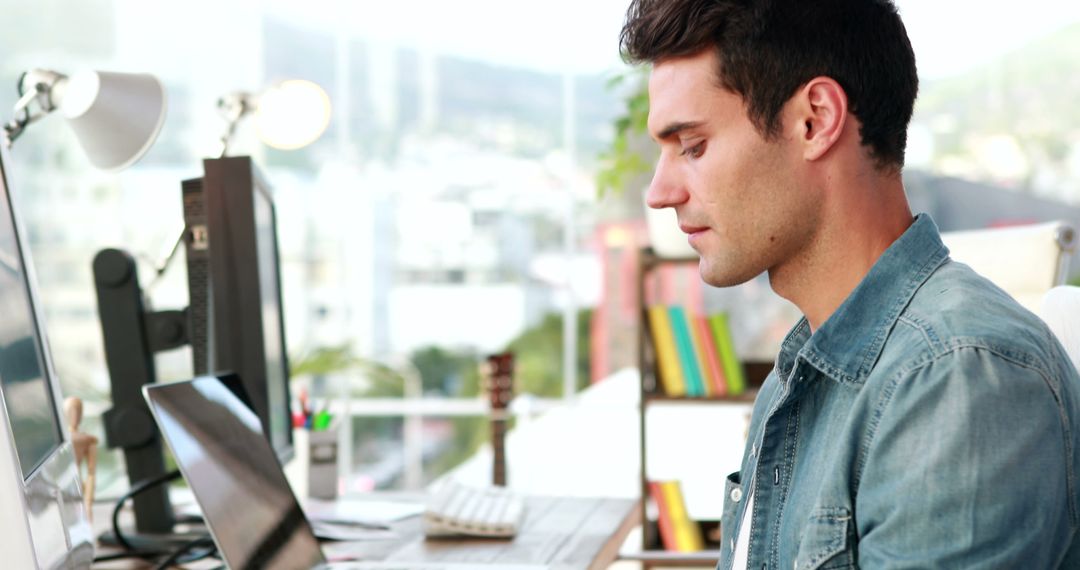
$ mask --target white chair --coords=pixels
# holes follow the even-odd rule
[[[1080,287],[1070,286],[1059,286],[1051,289],[1043,298],[1039,314],[1058,338],[1066,350],[1075,366],[1080,370]]]
[[[1067,274],[1069,255],[1076,247],[1076,230],[1068,222],[1057,221],[1028,225],[942,233],[942,240],[950,250],[952,259],[968,265],[1011,295],[1022,305],[1038,314],[1043,297],[1052,287],[1063,284]]]

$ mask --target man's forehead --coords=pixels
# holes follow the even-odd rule
[[[673,122],[694,122],[706,120],[718,111],[717,106],[731,97],[738,99],[736,95],[719,86],[716,78],[715,55],[711,52],[693,56],[665,59],[655,64],[649,79],[650,111],[648,125],[650,133],[657,137]]]
[[[654,84],[658,86],[673,83],[700,84],[703,88],[706,84],[716,87],[717,59],[714,50],[706,50],[693,55],[665,58],[654,63],[650,77],[650,89]]]

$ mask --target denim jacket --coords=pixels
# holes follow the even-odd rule
[[[806,570],[844,568],[1080,568],[1077,477],[1080,416],[1080,379],[1061,346],[1043,322],[970,268],[950,259],[932,219],[924,214],[886,251],[836,312],[812,335],[804,318],[790,332],[756,400],[740,472],[727,476],[719,570],[731,569],[733,549],[749,493],[753,492],[748,568]]]

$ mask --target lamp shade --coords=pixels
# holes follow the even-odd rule
[[[114,171],[128,167],[142,157],[154,142],[164,122],[166,98],[162,84],[153,75],[96,71],[83,71],[72,75],[55,93],[58,108],[67,121],[92,164],[101,169]]]

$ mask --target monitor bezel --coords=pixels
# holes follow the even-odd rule
[[[237,373],[250,395],[267,437],[282,463],[290,461],[295,453],[291,422],[285,431],[287,442],[282,448],[274,444],[271,428],[274,411],[270,409],[269,383],[265,382],[267,366],[264,335],[267,326],[276,326],[281,343],[281,360],[285,375],[283,409],[275,411],[287,419],[291,417],[291,379],[284,322],[285,318],[281,274],[281,261],[277,209],[268,183],[250,157],[238,156],[204,160],[202,187],[209,245],[210,296],[208,322],[211,332],[209,358],[210,372],[231,371]],[[277,290],[278,323],[265,323],[262,317],[263,297],[258,279],[260,269],[257,248],[260,237],[256,228],[256,193],[269,204],[274,252],[274,267]]]
[[[36,279],[32,261],[23,238],[25,234],[18,217],[15,213],[15,205],[11,194],[8,189],[6,168],[0,163],[0,189],[3,193],[8,210],[11,214],[14,237],[21,272],[22,290],[30,309],[30,322],[36,344],[35,356],[47,386],[48,397],[51,405],[53,424],[55,428],[56,441],[48,453],[28,468],[18,460],[24,481],[28,481],[45,465],[60,452],[65,443],[69,440],[66,433],[62,408],[62,401],[56,397],[62,393],[51,359],[48,338],[43,325],[44,321],[37,296]],[[18,449],[17,442],[12,441],[13,445]],[[9,422],[11,417],[5,417]],[[4,161],[8,157],[3,155]],[[7,409],[5,400],[5,414]]]
[[[24,291],[27,296],[37,344],[39,363],[46,378],[54,416],[59,434],[59,442],[40,462],[27,470],[21,465],[8,414],[8,401],[0,388],[0,428],[4,440],[0,447],[7,447],[7,458],[0,457],[0,469],[6,461],[15,466],[21,486],[18,490],[21,500],[18,511],[6,507],[0,515],[0,527],[7,532],[17,532],[6,551],[7,562],[15,563],[29,556],[38,567],[88,567],[92,561],[94,538],[82,498],[82,484],[62,406],[62,390],[52,361],[50,345],[38,292],[36,273],[29,249],[24,238],[26,234],[19,216],[9,182],[10,155],[5,145],[0,144],[0,189],[11,216],[17,250],[22,266]],[[63,550],[55,550],[57,538],[62,536]],[[30,508],[31,499],[38,505],[34,510]]]

